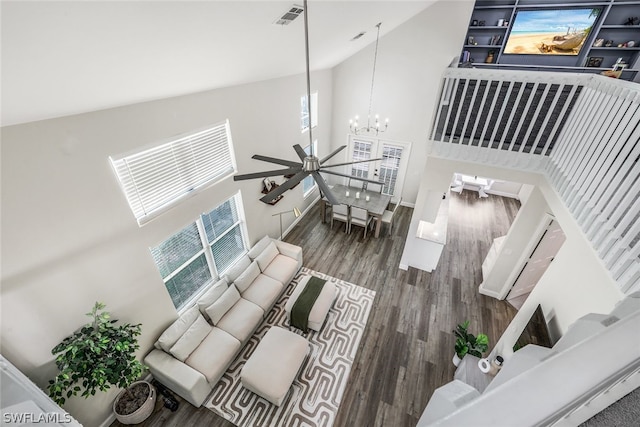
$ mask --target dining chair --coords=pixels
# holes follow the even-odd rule
[[[349,233],[350,233],[352,225],[355,225],[364,227],[364,237],[366,237],[367,230],[371,222],[371,217],[366,209],[355,207],[351,207],[351,212],[349,224]]]
[[[325,217],[321,219],[323,220],[321,221],[325,222],[327,213],[329,213],[333,211],[333,205],[330,204],[328,199],[324,193],[320,189],[321,199],[322,203],[324,203],[325,209]],[[334,185],[328,185],[328,189],[333,189]]]
[[[350,212],[349,206],[342,204],[338,205],[334,205],[332,208],[331,225],[331,230],[333,227],[334,220],[340,221],[345,223],[346,227],[345,232],[349,233],[349,224]]]
[[[361,180],[356,178],[349,178],[348,185],[349,187],[354,188],[359,190],[363,190],[365,182]]]
[[[380,183],[365,182],[364,185],[364,189],[371,192],[382,193],[383,185],[382,183],[378,184]]]
[[[397,210],[401,203],[402,199],[401,196],[399,199],[392,210],[385,210],[382,216],[381,220],[383,224],[387,224],[388,226],[388,233],[390,236],[392,229],[392,227],[393,219]]]

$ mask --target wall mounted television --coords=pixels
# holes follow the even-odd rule
[[[508,54],[541,55],[578,55],[597,19],[602,9],[598,8],[567,8],[565,9],[524,10],[518,10],[512,25],[503,53]]]

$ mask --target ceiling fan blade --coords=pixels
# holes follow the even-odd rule
[[[302,161],[308,156],[305,152],[304,150],[299,144],[295,144],[293,147],[296,152]]]
[[[383,182],[379,181],[370,180],[355,176],[331,171],[322,169],[321,168],[320,172],[343,177],[350,178],[369,183],[378,184],[384,184]]]
[[[341,204],[334,196],[331,190],[326,183],[323,178],[318,172],[314,171],[315,172],[311,172],[312,176],[331,205],[336,205]]]
[[[301,166],[299,165],[295,168],[291,168],[260,172],[247,174],[237,175],[233,177],[234,181],[245,180],[260,178],[275,176],[281,176],[291,174],[299,173],[301,170]]]
[[[263,196],[260,200],[266,203],[269,203],[276,199],[281,195],[288,190],[292,188],[305,178],[309,173],[304,171],[298,171],[292,178],[291,178],[275,189],[269,192],[267,195]]]
[[[382,160],[382,158],[373,158],[375,159],[371,159],[356,161],[342,163],[330,165],[322,165],[322,168],[331,167],[341,166],[359,163],[369,162]]]
[[[333,152],[321,160],[320,159],[320,163],[321,165],[328,160],[337,154],[345,148],[346,148],[346,145],[343,145],[337,149]]]
[[[290,161],[288,160],[275,158],[266,156],[258,155],[253,155],[252,158],[255,159],[263,161],[282,165],[292,167],[302,166],[299,162]]]

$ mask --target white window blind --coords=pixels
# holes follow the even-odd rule
[[[142,225],[186,196],[194,191],[235,172],[235,160],[233,156],[231,135],[228,120],[207,128],[181,136],[148,149],[132,154],[111,159],[113,167],[136,219]]]

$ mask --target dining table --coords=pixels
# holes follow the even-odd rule
[[[382,225],[382,217],[391,200],[391,196],[381,193],[362,190],[344,185],[336,184],[331,189],[333,195],[340,204],[366,209],[370,215],[375,219],[376,224],[374,235],[378,239]],[[321,198],[321,207],[322,223],[326,222],[326,205],[330,203]]]

